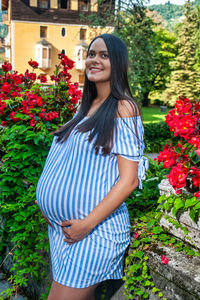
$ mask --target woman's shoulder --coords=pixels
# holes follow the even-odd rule
[[[129,100],[123,99],[118,101],[118,107],[117,118],[130,118],[140,116],[140,112],[137,104],[132,100]]]

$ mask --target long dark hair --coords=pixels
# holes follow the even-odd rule
[[[94,146],[97,154],[101,146],[104,155],[109,154],[113,145],[113,137],[115,121],[114,120],[119,113],[118,110],[118,102],[121,100],[127,100],[131,104],[136,115],[139,115],[139,109],[137,105],[134,101],[131,93],[128,81],[128,52],[125,43],[119,38],[111,34],[102,34],[93,39],[88,48],[87,56],[93,42],[99,38],[103,39],[107,48],[111,65],[111,74],[110,81],[111,93],[95,113],[84,121],[77,125],[87,115],[94,100],[97,96],[97,92],[95,83],[88,80],[86,73],[85,78],[82,101],[78,114],[69,122],[58,129],[54,134],[58,137],[56,142],[64,142],[69,136],[72,130],[77,124],[76,130],[82,132],[90,132],[88,139],[91,142],[95,137]],[[135,123],[135,131],[137,136],[136,121]]]

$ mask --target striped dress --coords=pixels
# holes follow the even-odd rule
[[[59,225],[60,221],[74,219],[84,219],[98,204],[103,199],[116,183],[119,179],[119,174],[117,160],[117,154],[131,160],[139,162],[138,169],[139,187],[142,188],[141,180],[145,178],[145,171],[148,167],[148,161],[143,155],[144,146],[143,137],[143,125],[140,117],[134,117],[130,118],[115,118],[115,125],[117,130],[114,135],[114,141],[113,146],[109,155],[103,156],[101,151],[96,155],[93,146],[93,142],[88,142],[89,131],[85,133],[77,132],[75,127],[64,144],[56,143],[56,136],[54,139],[47,158],[42,174],[38,183],[36,192],[38,204],[41,210],[47,217],[53,226],[48,228],[52,266],[53,279],[60,284],[76,288],[84,288],[109,279],[117,279],[122,278],[123,272],[123,257],[126,249],[130,241],[130,224],[128,211],[125,202],[108,217],[94,228],[87,237],[80,241],[70,245],[64,242],[64,237],[62,229]],[[140,141],[138,145],[134,131],[134,122],[137,122],[137,134]],[[83,122],[88,118],[86,117],[79,122]]]

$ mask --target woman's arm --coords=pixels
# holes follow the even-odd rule
[[[117,157],[118,161],[118,167],[119,171],[120,179],[106,196],[93,210],[85,219],[85,222],[90,229],[92,229],[98,225],[102,221],[106,218],[118,208],[138,185],[138,181],[137,172],[138,162],[132,161],[122,157],[118,155]]]

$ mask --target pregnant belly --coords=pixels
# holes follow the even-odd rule
[[[85,193],[83,190],[78,191],[76,185],[70,185],[70,187],[67,187],[67,184],[61,184],[55,181],[53,185],[50,182],[42,180],[42,177],[38,183],[36,192],[36,196],[38,204],[41,210],[44,214],[49,220],[58,224],[63,220],[78,219],[82,219],[86,217],[90,212],[98,203],[96,203],[100,201],[93,201],[93,203],[90,202],[91,196],[86,189]]]

